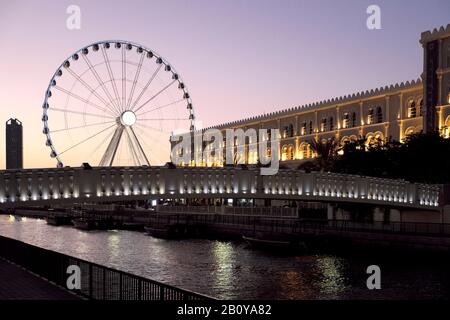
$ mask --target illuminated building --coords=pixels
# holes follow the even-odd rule
[[[341,144],[361,138],[370,143],[377,141],[383,142],[389,139],[403,141],[405,137],[413,133],[439,131],[446,137],[450,137],[450,24],[448,27],[422,33],[420,41],[424,50],[423,73],[419,79],[347,95],[257,116],[211,127],[224,131],[228,129],[279,129],[279,159],[288,165],[294,166],[315,156],[310,147],[311,140],[323,141],[333,138]],[[223,162],[220,158],[207,161],[203,159],[199,164],[192,160],[190,165],[222,166]],[[258,160],[258,155],[245,153],[245,163],[254,165]],[[203,150],[194,150],[198,153]]]

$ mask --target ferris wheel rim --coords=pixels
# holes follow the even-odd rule
[[[182,78],[170,62],[157,52],[148,47],[132,41],[124,40],[101,40],[88,44],[77,50],[63,60],[63,62],[57,67],[48,84],[45,94],[44,102],[42,108],[43,110],[41,119],[44,125],[43,132],[46,137],[47,141],[46,145],[51,149],[51,157],[57,160],[57,167],[63,167],[64,163],[60,157],[61,154],[66,151],[58,153],[56,147],[52,142],[51,131],[48,123],[49,119],[48,115],[49,105],[49,99],[51,96],[52,89],[56,84],[56,79],[62,76],[62,70],[66,69],[65,64],[69,61],[73,61],[76,54],[83,54],[83,51],[89,48],[106,44],[113,45],[126,45],[128,51],[135,47],[143,52],[139,52],[146,55],[151,54],[150,58],[155,58],[160,60],[159,65],[171,68],[165,71],[170,71],[173,77],[176,76],[173,81],[183,86],[180,88],[183,92],[183,98],[175,102],[177,103],[185,99],[189,115],[189,127],[189,132],[193,132],[196,130],[195,121],[195,110],[192,103],[192,98],[186,85]],[[132,45],[130,49],[128,49],[128,45]],[[125,61],[125,63],[130,63],[129,61]]]

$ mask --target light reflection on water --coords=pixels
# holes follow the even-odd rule
[[[184,288],[225,299],[314,299],[429,298],[447,297],[450,286],[447,263],[439,267],[427,265],[423,260],[420,264],[399,260],[394,263],[388,260],[369,261],[355,257],[351,259],[329,255],[284,256],[250,249],[244,243],[203,240],[164,240],[151,237],[139,232],[129,231],[83,231],[63,226],[57,227],[47,225],[44,220],[30,219],[4,215],[0,215],[0,234],[46,248]],[[366,269],[368,265],[379,263],[382,270],[382,290],[370,291],[366,289]]]

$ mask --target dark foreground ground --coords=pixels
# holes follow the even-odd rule
[[[73,294],[23,269],[0,258],[0,300],[78,300],[79,298]]]

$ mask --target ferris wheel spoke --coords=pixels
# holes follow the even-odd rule
[[[122,47],[122,111],[124,111],[124,107],[126,104],[126,50],[124,44]]]
[[[161,163],[165,162],[158,156],[156,152],[153,152],[153,148],[148,145],[150,144],[147,144],[145,139],[140,139],[140,141],[142,141],[144,145],[145,146],[146,146],[151,153],[156,159],[158,161]],[[139,127],[137,128],[142,134],[142,135],[147,136],[146,132],[140,128]],[[140,137],[141,135],[136,133],[137,137]]]
[[[101,46],[101,49],[103,56],[108,72],[109,77],[112,84],[114,93],[116,98],[116,101],[120,101],[120,99],[116,83],[114,79],[114,75],[111,67],[109,57],[104,47],[105,46]]]
[[[93,149],[92,150],[87,157],[87,159],[91,159],[95,153],[99,151],[101,148],[106,142],[114,133],[116,131],[113,131],[107,135],[97,146]]]
[[[178,103],[184,101],[183,97],[182,99],[180,99],[170,103],[157,107],[144,112],[137,114],[137,116],[140,116],[154,111],[162,109],[167,107]]]
[[[115,108],[119,108],[119,106],[118,105],[114,103],[114,100],[110,94],[108,89],[106,87],[105,83],[100,77],[98,73],[95,69],[95,68],[92,64],[87,56],[88,55],[82,54],[82,56],[87,65],[88,65],[89,69],[92,73],[101,87],[104,92],[109,100],[109,104],[115,107]]]
[[[118,126],[115,124],[112,125],[96,133],[81,141],[66,149],[58,154],[59,156],[71,150],[88,141],[102,133],[110,129],[115,126]]]
[[[55,90],[56,89],[76,99],[94,107],[99,110],[107,113],[113,116],[114,116],[113,112],[112,114],[109,108],[107,109],[100,106],[78,95],[61,87],[57,86],[55,86]]]
[[[139,124],[141,123],[136,123],[137,126],[140,127],[155,131],[161,133],[170,134],[170,132],[164,131],[164,130],[153,127],[147,125]]]
[[[145,55],[146,54],[142,53],[141,56],[136,72],[133,82],[132,87],[129,98],[128,97],[127,108],[130,107],[130,106],[135,89],[137,82],[142,66]]]
[[[114,109],[109,107],[109,103],[102,97],[85,81],[76,73],[69,68],[67,68],[68,72],[76,79],[87,89],[103,103],[105,107],[109,108],[112,112],[116,114],[117,112],[118,111]]]
[[[177,81],[178,80],[173,80],[154,95],[144,103],[135,110],[133,111],[136,112],[138,111],[142,108],[155,98],[161,94],[163,92],[168,89],[171,85]]]
[[[184,118],[147,118],[141,119],[140,117],[139,121],[190,121],[190,119]]]
[[[111,121],[103,122],[88,124],[83,125],[79,126],[65,128],[53,130],[50,130],[50,133],[54,133],[66,131],[77,129],[79,129],[89,127],[102,125],[109,124],[117,121],[113,120]]]
[[[70,110],[58,108],[51,107],[50,110],[60,112],[75,114],[81,115],[85,116],[86,115],[94,117],[112,119],[116,119],[116,117],[100,115],[101,114],[96,114],[79,111]]]
[[[131,107],[130,110],[133,110],[140,100],[158,73],[162,66],[162,64],[160,64],[154,72],[144,87],[141,91],[138,97],[134,102]]]

